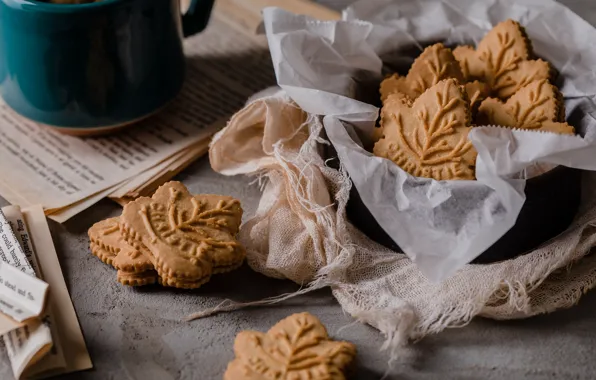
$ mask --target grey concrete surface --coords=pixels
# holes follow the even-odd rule
[[[51,223],[51,229],[65,277],[95,366],[93,370],[59,377],[70,380],[210,380],[221,379],[227,363],[233,358],[232,348],[235,335],[243,329],[267,330],[280,319],[295,312],[308,311],[322,319],[334,337],[354,342],[359,349],[357,370],[353,379],[380,379],[387,368],[387,355],[378,349],[383,339],[375,329],[359,324],[340,329],[354,322],[341,309],[328,290],[319,291],[272,306],[242,310],[189,323],[179,321],[188,314],[217,304],[227,298],[243,301],[255,300],[295,290],[297,286],[291,282],[269,279],[244,267],[237,271],[216,277],[201,289],[194,291],[180,291],[154,287],[135,289],[121,286],[115,281],[116,272],[89,254],[86,230],[95,221],[119,214],[120,208],[109,201],[104,201],[64,225]],[[478,319],[465,328],[450,330],[417,343],[408,348],[391,373],[390,379],[594,379],[596,375],[596,292],[587,295],[576,308],[524,321],[500,322]],[[245,206],[247,216],[255,212],[259,190],[244,177],[226,178],[211,171],[207,158],[199,160],[178,177],[195,193],[223,193],[238,197]],[[0,348],[0,380],[11,379],[10,367],[4,351]]]
[[[215,277],[210,283],[195,291],[179,291],[154,287],[134,289],[121,286],[115,281],[116,272],[89,254],[86,229],[97,220],[119,214],[120,208],[107,199],[62,226],[51,222],[51,229],[63,270],[95,368],[89,371],[58,377],[69,380],[210,380],[221,379],[227,363],[233,358],[232,344],[236,333],[245,329],[267,330],[277,321],[295,312],[308,311],[318,316],[328,327],[330,334],[336,338],[352,341],[358,348],[358,366],[353,378],[366,380],[379,379],[387,368],[387,355],[378,350],[383,339],[376,330],[364,325],[352,325],[352,319],[343,312],[327,289],[293,299],[275,306],[242,310],[188,323],[179,320],[190,313],[215,305],[227,298],[243,301],[256,300],[294,290],[298,287],[291,282],[269,279],[244,267],[233,273]],[[579,305],[571,309],[523,321],[501,322],[479,319],[464,328],[450,330],[417,343],[406,349],[388,379],[529,379],[533,380],[560,379],[595,379],[596,373],[596,291],[586,295]],[[219,193],[233,195],[241,200],[248,216],[254,213],[259,195],[258,189],[243,177],[226,178],[212,172],[206,159],[200,159],[178,177],[195,193]],[[592,0],[566,0],[565,4],[592,23],[596,23],[596,3]],[[13,378],[4,349],[0,344],[0,380]],[[350,1],[326,0],[338,8]],[[0,206],[7,203],[0,198]]]

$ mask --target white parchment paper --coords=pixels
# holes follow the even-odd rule
[[[532,172],[538,167],[561,165],[589,170],[596,170],[596,34],[596,29],[565,7],[551,0],[494,0],[490,1],[460,0],[425,1],[415,0],[362,0],[344,12],[344,21],[321,22],[273,8],[264,10],[264,22],[278,83],[306,112],[322,116],[327,134],[337,151],[341,162],[350,175],[363,201],[380,225],[431,280],[439,281],[449,276],[487,249],[513,226],[525,200],[525,180],[518,173]],[[514,130],[496,127],[478,127],[469,134],[479,154],[476,163],[477,181],[440,181],[413,177],[388,160],[376,157],[362,147],[372,132],[379,110],[374,106],[354,99],[362,83],[374,77],[380,78],[384,60],[389,57],[410,61],[412,57],[399,55],[400,50],[442,41],[448,44],[477,43],[495,24],[509,18],[517,19],[525,26],[539,56],[550,61],[560,73],[558,84],[564,94],[568,120],[584,137]]]

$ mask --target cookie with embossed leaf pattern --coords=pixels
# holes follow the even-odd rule
[[[89,229],[88,233],[90,240],[90,247],[92,254],[96,256],[105,263],[112,266],[118,270],[117,278],[119,282],[125,285],[138,286],[153,284],[157,281],[157,275],[152,264],[147,255],[129,245],[121,236],[119,226],[119,217],[105,219],[95,224]]]
[[[430,88],[412,103],[392,100],[390,95],[381,112],[381,121],[383,136],[375,145],[373,151],[375,155],[389,159],[414,176],[433,178],[437,180],[475,179],[475,162],[477,154],[471,142],[468,138],[468,134],[472,127],[469,101],[464,88],[455,79],[448,79],[440,82]]]
[[[460,63],[463,74],[466,81],[478,79],[488,84],[494,95],[502,99],[506,99],[526,85],[536,80],[549,79],[552,74],[552,69],[548,62],[538,59],[534,60],[532,45],[524,29],[517,21],[507,20],[495,26],[482,40],[475,49],[471,46],[459,46],[453,50],[453,54]]]
[[[224,380],[346,380],[344,372],[356,356],[356,348],[352,343],[331,341],[325,328],[317,318],[308,313],[293,314],[279,322],[266,333],[251,331],[241,331],[235,339],[234,350],[236,357],[228,366],[224,376]]]
[[[452,78],[464,85],[472,106],[476,106],[489,95],[489,87],[484,83],[478,80],[474,80],[464,84],[464,78],[459,63],[452,53],[451,49],[444,47],[442,43],[437,43],[426,48],[423,52],[414,62],[406,77],[395,74],[388,77],[381,82],[380,88],[381,100],[384,103],[390,95],[398,95],[405,101],[413,101],[428,89],[443,79],[447,79]]]
[[[235,237],[238,232],[242,215],[242,209],[239,201],[231,197],[216,195],[191,195],[183,184],[176,182],[169,182],[160,187],[151,198],[142,197],[124,206],[120,224],[121,232],[128,243],[136,247],[145,246],[150,254],[150,258],[159,276],[159,280],[162,285],[184,288],[197,288],[209,280],[212,274],[229,271],[240,266],[245,256],[245,250]]]
[[[426,48],[414,62],[406,76],[400,76],[396,73],[382,81],[380,88],[381,100],[384,102],[390,94],[399,93],[404,94],[412,101],[416,99],[429,88],[444,79],[454,78],[463,84],[463,77],[461,69],[451,50],[439,42]]]
[[[518,91],[505,102],[492,98],[485,99],[478,108],[477,123],[540,131],[546,131],[564,134],[572,134],[576,132],[573,127],[564,122],[565,112],[562,96],[558,89],[546,80],[539,80],[529,84]]]
[[[485,99],[490,95],[490,87],[485,83],[481,81],[476,80],[469,82],[465,83],[464,86],[467,95],[470,102],[471,109],[477,109],[481,102]]]

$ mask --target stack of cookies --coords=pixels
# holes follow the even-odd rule
[[[89,233],[91,252],[105,263],[114,267],[118,271],[117,278],[120,283],[132,286],[148,285],[158,282],[165,286],[189,289],[197,288],[208,281],[212,274],[227,272],[241,266],[245,256],[245,249],[236,239],[243,212],[239,201],[231,197],[216,195],[191,195],[183,184],[176,182],[169,182],[160,187],[151,198],[143,197],[126,205],[121,216],[98,222],[90,228]]]
[[[554,73],[549,63],[534,57],[531,42],[520,24],[512,20],[508,20],[495,26],[475,48],[471,46],[460,46],[452,50],[440,44],[431,45],[417,58],[406,76],[392,75],[381,82],[380,91],[383,106],[381,112],[381,125],[377,132],[377,140],[373,151],[375,155],[390,159],[413,176],[433,178],[437,180],[475,180],[475,169],[476,151],[467,136],[472,127],[479,125],[495,125],[505,127],[568,134],[576,133],[574,128],[565,122],[565,112],[562,94],[550,81]]]

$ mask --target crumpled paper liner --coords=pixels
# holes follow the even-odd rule
[[[272,8],[264,10],[264,23],[278,83],[297,104],[309,114],[322,115],[325,130],[366,206],[382,228],[419,267],[428,278],[439,281],[449,277],[496,242],[514,225],[525,200],[524,181],[518,173],[550,165],[560,165],[596,171],[596,161],[592,152],[596,151],[596,121],[589,113],[596,114],[595,98],[596,78],[589,67],[596,67],[596,54],[591,53],[591,40],[596,40],[596,29],[563,6],[552,1],[545,1],[538,5],[532,0],[519,1],[513,6],[506,0],[485,3],[469,0],[419,1],[381,1],[360,1],[343,13],[351,21],[319,22]],[[532,132],[495,127],[475,127],[469,136],[479,153],[476,165],[477,181],[439,181],[413,177],[388,160],[374,156],[362,146],[372,134],[379,110],[370,104],[356,100],[364,84],[381,75],[384,54],[406,50],[416,43],[443,41],[450,44],[479,41],[494,24],[508,18],[519,19],[534,42],[537,54],[549,60],[559,71],[569,119],[584,137]],[[368,19],[371,23],[354,19]]]

